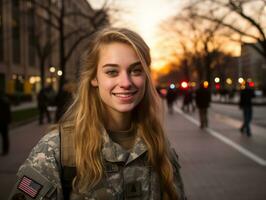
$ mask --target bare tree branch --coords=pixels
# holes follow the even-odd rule
[[[230,4],[232,7],[235,12],[236,10],[236,13],[240,15],[243,19],[245,19],[249,22],[255,27],[256,27],[261,36],[265,41],[266,39],[265,34],[260,24],[259,24],[252,18],[243,12],[242,4],[240,2],[239,5],[237,5],[231,0],[230,0]]]

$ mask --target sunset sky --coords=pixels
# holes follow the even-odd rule
[[[153,68],[158,71],[164,64],[162,57],[167,57],[167,55],[161,55],[168,52],[157,47],[159,46],[158,42],[161,36],[158,32],[159,26],[162,21],[163,20],[177,13],[180,7],[180,0],[115,0],[111,1],[109,0],[107,5],[110,5],[120,10],[119,14],[116,14],[111,17],[113,17],[114,25],[126,27],[136,31],[143,37],[150,47],[153,61]],[[89,0],[93,8],[100,8],[106,0]]]

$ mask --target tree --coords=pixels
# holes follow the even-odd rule
[[[256,51],[266,59],[266,31],[264,27],[265,23],[266,11],[265,12],[266,4],[266,0],[193,0],[187,5],[186,10],[190,12],[190,16],[200,19],[206,20],[215,24],[218,24],[225,27],[231,31],[236,34],[231,34],[230,38],[235,41],[242,43],[246,41],[252,41],[258,44],[252,46]],[[238,37],[235,36],[238,35]]]
[[[224,40],[220,37],[224,31],[223,27],[219,24],[214,24],[206,22],[201,19],[197,18],[192,18],[189,12],[185,10],[173,18],[168,20],[168,28],[167,32],[171,32],[175,34],[179,41],[176,44],[177,47],[182,53],[177,54],[180,61],[181,67],[184,71],[185,77],[188,81],[191,75],[196,71],[197,73],[199,83],[200,81],[207,80],[211,84],[212,73],[217,65],[221,55],[223,55],[223,46]]]
[[[65,81],[65,73],[66,65],[75,50],[81,43],[84,39],[88,38],[96,31],[101,27],[109,23],[108,18],[106,4],[104,4],[103,8],[96,11],[92,10],[88,2],[82,1],[89,11],[85,13],[78,9],[74,9],[73,5],[66,5],[73,3],[70,1],[60,0],[56,1],[48,0],[50,1],[36,0],[23,0],[31,3],[35,9],[35,14],[45,22],[52,30],[56,30],[58,34],[57,35],[56,41],[49,42],[44,45],[41,49],[40,46],[36,46],[36,47],[43,50],[43,56],[47,56],[47,49],[48,53],[55,44],[59,43],[59,66],[63,73],[60,79],[59,89],[61,89],[63,84]],[[72,25],[79,20],[79,22],[79,26]],[[82,25],[80,22],[83,22]]]
[[[40,26],[36,29],[36,24],[38,24],[38,22],[42,23],[42,18],[39,18],[37,14],[36,16],[37,11],[35,5],[30,2],[28,2],[28,6],[26,11],[25,9],[25,14],[27,15],[28,19],[28,31],[31,37],[32,43],[34,46],[36,50],[36,54],[39,60],[40,71],[41,83],[41,87],[42,89],[45,85],[45,69],[46,63],[52,51],[55,41],[52,45],[50,38],[51,38],[50,31],[47,33],[47,25],[45,26]],[[47,35],[45,34],[48,34],[48,38]]]

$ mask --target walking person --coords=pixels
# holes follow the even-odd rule
[[[37,96],[38,105],[39,115],[39,124],[42,125],[45,117],[47,118],[47,122],[50,123],[51,123],[51,118],[50,113],[48,109],[48,107],[50,103],[49,96],[48,94],[50,89],[48,88],[50,87],[45,87],[41,89]]]
[[[8,137],[9,131],[9,125],[11,122],[11,114],[10,103],[4,92],[1,89],[0,92],[0,131],[2,139],[2,155],[7,155],[9,151],[9,135]]]
[[[73,95],[75,90],[75,86],[74,83],[69,82],[65,82],[67,83],[64,83],[62,90],[59,91],[55,98],[56,113],[55,118],[55,122],[57,123],[61,118],[68,108],[69,107],[73,100]]]
[[[251,136],[251,132],[250,125],[252,118],[252,98],[255,97],[253,89],[249,87],[249,83],[247,82],[246,81],[245,88],[240,91],[240,97],[239,106],[241,110],[242,108],[243,114],[243,123],[240,129],[240,132],[243,133],[244,133],[249,137]]]
[[[182,110],[187,113],[191,112],[189,111],[193,112],[195,111],[194,102],[194,97],[193,90],[190,88],[188,88],[188,89],[184,91],[183,100]]]
[[[208,127],[208,109],[210,105],[211,98],[211,94],[209,88],[204,86],[204,83],[201,83],[199,88],[196,90],[195,97],[196,105],[198,109],[199,112],[200,126],[201,129]]]
[[[175,102],[177,98],[177,94],[176,90],[169,87],[167,91],[166,98],[167,103],[168,111],[169,114],[173,114],[173,107]]]
[[[11,199],[17,196],[30,196],[35,199],[55,199],[59,200],[66,199],[76,200],[83,199],[114,200],[120,199],[181,200],[185,199],[177,156],[174,150],[170,148],[162,126],[160,111],[161,101],[151,80],[150,69],[151,60],[148,46],[138,34],[128,29],[108,28],[97,32],[90,41],[86,55],[78,89],[74,101],[62,118],[57,128],[42,138],[19,170],[17,182],[11,195]],[[24,182],[31,182],[34,186],[23,187]]]

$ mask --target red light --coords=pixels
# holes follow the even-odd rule
[[[215,84],[216,91],[217,90],[219,90],[221,86],[219,85],[221,84]]]
[[[250,83],[249,81],[249,87],[254,87],[255,85],[255,83],[251,81]]]
[[[181,87],[184,89],[188,88],[188,83],[186,81],[182,81],[181,83]]]
[[[161,89],[160,92],[163,96],[166,96],[167,92],[167,89]]]

